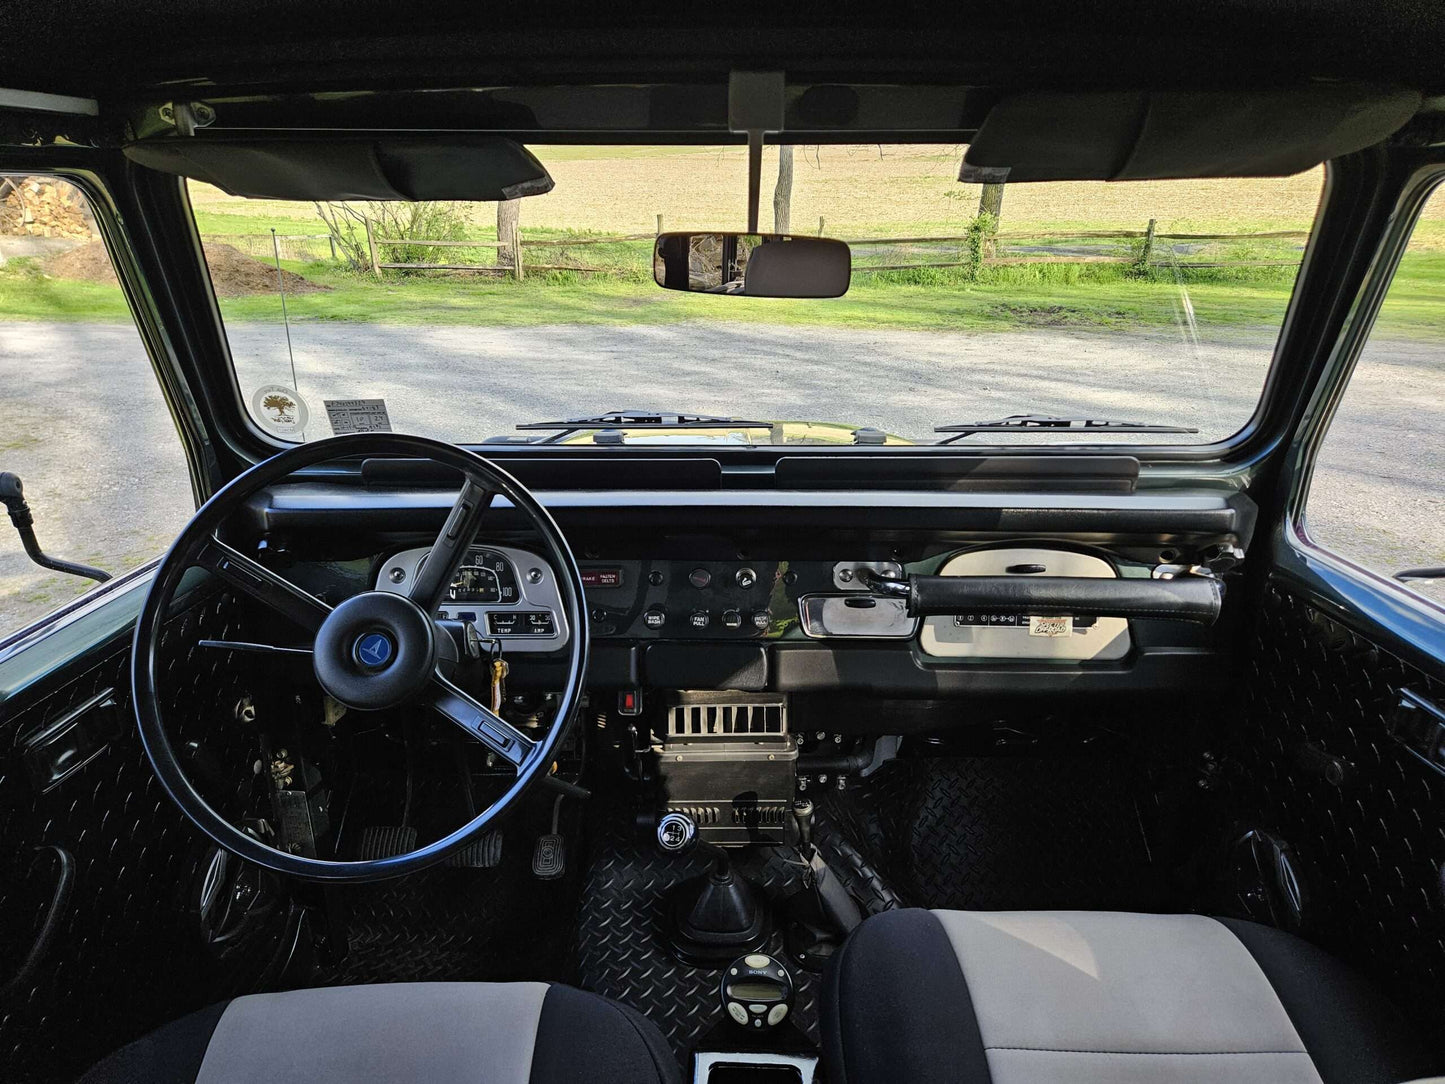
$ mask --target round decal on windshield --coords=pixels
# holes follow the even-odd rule
[[[293,389],[280,385],[264,385],[256,390],[251,397],[252,414],[266,431],[284,438],[299,439],[303,436],[309,417],[309,410],[304,400]]]

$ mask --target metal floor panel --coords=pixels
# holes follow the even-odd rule
[[[635,827],[631,811],[618,804],[605,814],[597,832],[584,885],[578,923],[579,978],[583,987],[637,1008],[661,1028],[681,1060],[724,1015],[717,992],[721,971],[683,965],[670,955],[660,932],[669,890],[709,868],[709,858],[697,852],[679,858],[660,854]],[[761,885],[775,902],[803,887],[799,871],[772,851],[766,859],[739,862],[739,870]],[[817,1042],[818,993],[822,978],[794,969],[797,984],[794,1021]],[[782,933],[775,930],[764,950],[782,957]]]

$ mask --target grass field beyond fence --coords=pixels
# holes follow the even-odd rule
[[[311,204],[233,198],[205,185],[190,185],[197,224],[206,245],[227,244],[270,265],[275,231],[282,266],[323,289],[286,297],[290,319],[420,325],[640,324],[700,320],[948,330],[960,329],[1168,327],[1192,320],[1195,330],[1280,323],[1323,183],[1321,170],[1281,179],[1018,185],[1006,189],[1001,224],[979,260],[970,260],[966,238],[980,189],[955,180],[962,147],[866,147],[797,148],[790,233],[839,236],[854,243],[855,274],[847,296],[824,302],[681,295],[652,285],[652,237],[656,229],[736,228],[747,185],[742,148],[538,147],[558,184],[551,194],[520,201],[523,281],[499,251],[494,204],[460,205],[461,221],[443,246],[408,245],[405,238],[379,237],[377,263],[432,262],[474,271],[350,268]],[[49,276],[41,260],[20,258],[0,267],[0,319],[121,320],[129,314],[116,287]],[[1423,220],[1387,305],[1386,321],[1401,334],[1437,334],[1422,307],[1445,278],[1445,218]],[[280,301],[273,292],[221,299],[227,320],[280,321]],[[767,223],[777,150],[768,148],[763,199]]]

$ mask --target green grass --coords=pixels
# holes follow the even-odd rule
[[[1209,329],[1279,324],[1293,286],[1294,268],[1228,268],[1175,271],[1161,266],[1141,278],[1126,264],[1064,263],[987,266],[973,282],[962,268],[936,268],[857,275],[847,296],[825,301],[750,299],[665,292],[651,283],[648,242],[532,250],[532,259],[626,268],[626,275],[585,275],[574,272],[533,272],[523,281],[447,273],[393,273],[380,280],[326,263],[283,261],[283,265],[330,289],[287,297],[291,320],[428,325],[523,326],[562,323],[626,325],[716,320],[798,325],[927,330],[1071,328],[1173,328],[1180,318],[1179,280],[1185,284],[1198,321]],[[48,277],[33,260],[13,260],[0,271],[0,320],[126,320],[129,314],[118,288]],[[1379,325],[1385,334],[1415,337],[1445,336],[1439,304],[1445,284],[1445,248],[1412,252],[1400,268]],[[273,294],[221,300],[222,311],[227,320],[279,322],[281,305]],[[1236,260],[1280,257],[1281,251],[1265,251],[1256,246],[1234,246],[1223,256]],[[567,236],[561,231],[537,231],[534,236]]]

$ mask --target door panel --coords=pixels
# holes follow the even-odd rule
[[[54,896],[54,854],[64,853],[73,867],[73,882],[47,951],[0,1005],[0,1078],[11,1081],[71,1079],[110,1050],[159,1024],[207,1003],[248,990],[283,964],[294,929],[287,904],[280,904],[230,952],[208,943],[196,913],[202,876],[214,849],[178,812],[154,776],[136,733],[129,689],[130,641],[128,632],[112,636],[56,673],[0,704],[0,843],[10,876],[0,877],[0,928],[11,931],[0,958],[0,988],[13,980]],[[221,663],[226,655],[194,647],[198,638],[243,638],[250,619],[231,596],[211,591],[174,616],[166,634],[167,714],[182,741],[204,739],[206,751],[232,767],[250,761],[253,735],[235,719],[235,704],[254,689],[259,672]],[[107,734],[95,711],[75,724],[92,728],[89,758],[44,790],[58,759],[65,768],[65,737],[54,743],[54,732],[80,705],[114,701],[115,731]],[[39,733],[52,737],[52,747],[37,758],[33,739]]]
[[[1440,871],[1445,861],[1445,778],[1394,736],[1396,706],[1406,688],[1437,704],[1445,704],[1445,681],[1391,651],[1378,631],[1367,635],[1368,622],[1347,623],[1337,605],[1326,606],[1278,574],[1266,585],[1253,642],[1248,646],[1245,712],[1234,732],[1236,823],[1263,830],[1288,844],[1302,888],[1300,933],[1374,977],[1438,1047],[1445,1030],[1445,902],[1441,895]],[[1264,898],[1239,896],[1233,901],[1238,912],[1270,922]]]

